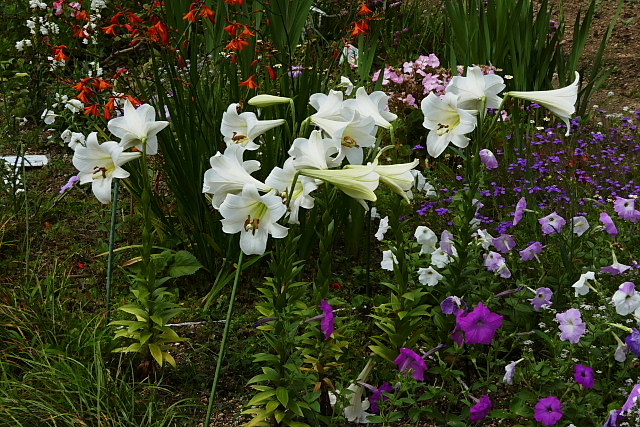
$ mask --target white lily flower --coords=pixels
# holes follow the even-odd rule
[[[389,96],[385,93],[381,91],[376,91],[368,95],[366,91],[363,87],[359,87],[356,91],[356,98],[344,101],[344,106],[358,112],[365,117],[369,116],[372,117],[377,125],[386,129],[391,127],[391,122],[397,119],[397,115],[392,113],[388,109],[388,104]]]
[[[351,197],[359,201],[364,208],[368,209],[364,200],[375,201],[377,200],[374,190],[379,186],[379,174],[375,172],[375,164],[368,164],[359,166],[353,165],[347,168],[341,169],[328,169],[324,170],[304,169],[300,171],[303,175],[330,183]]]
[[[111,185],[113,178],[127,178],[131,174],[127,171],[120,167],[125,163],[139,157],[141,153],[124,152],[124,148],[115,141],[108,141],[98,145],[97,132],[91,132],[86,140],[86,145],[79,145],[76,147],[72,162],[75,167],[79,170],[78,176],[80,184],[92,182],[92,190],[97,199],[102,203],[109,203],[111,200]]]
[[[340,142],[342,152],[346,157],[350,164],[362,164],[363,160],[363,147],[371,147],[375,144],[376,140],[375,136],[377,129],[374,119],[371,117],[363,117],[356,111],[345,109],[340,120],[328,118],[317,117],[311,116],[312,122],[319,126],[322,130],[332,138]]]
[[[467,72],[465,77],[459,76],[454,76],[450,84],[445,91],[459,96],[458,107],[467,110],[474,110],[483,111],[488,108],[499,109],[503,99],[497,96],[506,87],[501,76],[494,74],[489,74],[485,75],[479,67],[467,67]]]
[[[258,120],[257,116],[251,112],[244,112],[238,115],[237,110],[238,104],[231,104],[223,115],[220,130],[224,138],[225,143],[229,146],[235,144],[240,145],[249,150],[256,150],[260,146],[254,142],[255,139],[269,130],[286,123],[285,119],[267,120]]]
[[[339,91],[330,90],[329,94],[319,93],[312,94],[309,98],[309,104],[316,109],[317,112],[310,117],[313,122],[316,119],[325,119],[342,121],[344,119],[343,112],[344,107],[343,102],[343,93]]]
[[[344,76],[341,76],[340,82],[338,86],[339,87],[345,89],[345,93],[348,97],[353,92],[354,86],[350,79]]]
[[[280,195],[288,206],[289,210],[289,217],[288,222],[291,224],[299,224],[298,215],[300,207],[310,209],[314,207],[314,199],[309,194],[317,188],[315,179],[300,175],[297,177],[295,186],[291,195],[289,195],[294,178],[297,172],[293,164],[293,158],[289,157],[284,163],[283,168],[275,167],[266,179],[265,184],[270,187],[277,189]]]
[[[543,91],[517,92],[518,91],[507,92],[506,95],[531,101],[541,105],[548,109],[562,120],[563,120],[567,128],[565,136],[570,135],[570,118],[575,112],[575,104],[577,100],[580,75],[575,71],[575,80],[571,85],[561,88],[553,90]]]
[[[138,150],[143,151],[143,145],[146,141],[146,154],[151,155],[157,154],[158,149],[157,134],[168,125],[168,121],[155,121],[155,110],[151,105],[147,104],[140,105],[136,110],[128,99],[124,104],[124,113],[122,116],[112,119],[108,123],[108,129],[112,134],[121,139],[120,144],[125,149],[135,146]]]
[[[292,98],[271,95],[267,94],[261,94],[251,98],[247,102],[248,104],[259,108],[263,108],[275,105],[283,104],[287,104],[291,102]]]
[[[443,277],[443,276],[431,267],[426,268],[419,268],[418,272],[419,276],[418,280],[421,284],[429,286],[436,286]]]
[[[223,155],[219,152],[210,158],[211,168],[204,172],[203,193],[208,193],[213,195],[212,200],[212,206],[218,210],[228,194],[236,194],[242,191],[246,184],[250,184],[262,191],[269,191],[270,187],[257,180],[250,174],[260,169],[260,163],[255,160],[243,161],[243,155],[245,148],[240,145],[231,145],[226,148]]]
[[[343,157],[340,152],[340,145],[338,141],[331,139],[322,137],[321,131],[316,130],[311,133],[309,138],[296,138],[288,152],[289,155],[293,157],[293,164],[296,169],[326,169],[340,165]]]
[[[229,194],[220,207],[220,214],[224,217],[221,221],[225,233],[234,234],[240,232],[240,248],[247,255],[261,255],[265,253],[268,236],[271,235],[275,238],[284,238],[288,233],[288,228],[276,223],[287,211],[280,197],[271,192],[261,196],[255,186],[251,184],[246,184],[240,195]]]
[[[411,192],[415,182],[414,176],[411,172],[418,164],[420,160],[416,159],[413,162],[407,163],[387,165],[377,165],[375,170],[380,176],[380,181],[387,186],[393,191],[403,197],[408,202],[413,196]]]
[[[421,101],[421,108],[425,117],[422,125],[430,131],[427,137],[427,151],[433,157],[438,157],[447,147],[450,142],[459,147],[463,148],[467,146],[469,142],[469,138],[463,136],[475,129],[477,122],[476,117],[469,112],[457,106],[458,101],[458,97],[452,93],[448,93],[441,99],[432,92]]]

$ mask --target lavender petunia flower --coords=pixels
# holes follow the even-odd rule
[[[626,415],[636,406],[638,398],[640,397],[640,384],[636,384],[633,388],[627,399],[625,403],[621,408],[620,415]]]
[[[539,219],[539,223],[541,224],[543,233],[545,235],[557,233],[561,232],[563,228],[566,224],[566,220],[555,212],[554,212],[544,217]]]
[[[485,260],[484,263],[488,270],[494,272],[504,278],[508,278],[511,277],[511,273],[507,267],[505,260],[503,256],[496,252],[490,251],[489,253],[484,255]]]
[[[608,213],[604,212],[603,211],[600,215],[600,221],[603,223],[605,231],[616,238],[619,233],[614,222]]]
[[[498,162],[494,154],[490,150],[486,149],[482,149],[479,153],[481,160],[487,169],[490,170],[498,168]]]
[[[459,310],[460,312],[462,304],[467,305],[459,297],[455,296],[450,296],[441,302],[441,308],[443,313],[448,315],[453,314],[457,314]]]
[[[633,328],[632,330],[632,334],[626,337],[625,341],[630,351],[637,355],[640,355],[640,332],[637,328]]]
[[[586,324],[582,321],[580,312],[578,309],[572,308],[563,313],[559,313],[555,316],[559,323],[559,328],[561,331],[561,340],[566,341],[568,340],[571,343],[578,343],[583,335],[586,333]]]
[[[535,258],[540,262],[537,256],[547,246],[537,241],[532,243],[524,249],[519,252],[522,261],[527,261],[531,260]]]
[[[483,395],[479,401],[470,409],[470,420],[473,422],[479,422],[488,416],[491,411],[493,407],[493,403],[488,395]]]
[[[407,348],[401,348],[400,353],[394,362],[398,367],[399,371],[404,372],[406,376],[411,372],[413,377],[417,380],[424,381],[424,372],[428,370],[428,366],[422,357],[412,350]]]
[[[498,237],[493,239],[492,243],[496,249],[500,252],[505,254],[510,252],[517,245],[513,235],[506,234],[502,234]]]
[[[444,251],[451,256],[457,256],[457,251],[454,245],[454,235],[450,232],[448,230],[444,230],[441,234],[440,244],[440,248]]]
[[[62,194],[71,189],[71,188],[75,186],[75,184],[79,182],[79,177],[77,175],[71,176],[68,181],[68,183],[61,187],[59,193]]]
[[[621,274],[625,272],[631,268],[631,266],[622,264],[619,263],[616,256],[614,251],[612,249],[612,255],[613,261],[612,265],[604,267],[601,268],[601,271],[615,275]]]
[[[524,215],[525,210],[527,206],[527,202],[525,197],[521,197],[517,203],[516,206],[514,214],[513,226],[517,225],[522,219]]]
[[[537,296],[530,300],[533,306],[536,311],[540,311],[544,307],[548,307],[553,304],[551,300],[553,296],[553,292],[550,288],[544,287],[539,287],[535,292]]]
[[[503,316],[492,312],[481,301],[476,308],[471,312],[458,312],[456,319],[456,324],[464,333],[464,341],[471,344],[475,343],[489,345],[491,344],[497,331],[503,325]]]
[[[632,198],[626,199],[616,196],[616,199],[614,203],[614,209],[618,214],[621,218],[630,220],[633,222],[638,222],[640,219],[640,211],[635,209],[635,203],[636,199]]]
[[[564,415],[562,408],[562,403],[556,396],[551,396],[539,400],[535,407],[534,417],[538,421],[547,426],[556,425]]]
[[[603,426],[604,427],[619,427],[619,426],[621,422],[625,417],[621,414],[621,410],[612,410],[609,415],[609,417]]]
[[[519,360],[512,362],[505,366],[505,374],[503,378],[503,381],[507,384],[512,385],[514,377],[515,377],[516,369],[517,364],[524,360],[524,358],[519,359]]]
[[[593,368],[580,364],[575,366],[574,378],[577,382],[586,388],[590,389],[594,387],[596,381],[594,372]]]

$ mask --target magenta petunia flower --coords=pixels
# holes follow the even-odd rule
[[[371,412],[375,414],[380,414],[380,409],[379,405],[381,401],[389,400],[389,397],[385,393],[390,393],[394,392],[393,386],[389,382],[385,382],[378,388],[373,387],[366,384],[362,384],[373,392],[372,396],[369,399]]]
[[[635,209],[635,202],[636,200],[632,198],[626,199],[616,196],[616,199],[614,203],[614,209],[618,214],[621,218],[630,220],[633,222],[638,222],[640,219],[640,211]]]
[[[323,312],[323,315],[321,319],[321,329],[325,335],[325,339],[329,339],[335,330],[335,317],[332,306],[325,300],[322,300],[320,306]]]
[[[400,372],[405,372],[405,375],[409,375],[411,371],[413,378],[420,381],[424,381],[424,373],[429,367],[422,357],[412,350],[404,347],[400,349],[400,353],[394,362],[397,365]]]
[[[493,403],[488,395],[483,395],[479,401],[470,409],[471,414],[469,419],[473,422],[479,422],[486,418],[491,411],[493,407]]]
[[[522,219],[524,215],[527,206],[527,202],[525,197],[521,197],[517,203],[515,209],[514,215],[513,226],[517,225]]]
[[[539,219],[539,223],[541,224],[543,233],[545,235],[557,233],[560,233],[566,224],[566,220],[555,212],[554,212],[544,217]]]
[[[553,304],[551,300],[553,296],[553,292],[550,288],[544,287],[539,287],[535,292],[537,296],[530,300],[533,306],[536,311],[540,311],[543,307],[547,307]]]
[[[586,325],[581,318],[581,313],[578,309],[572,308],[563,313],[559,313],[555,316],[559,323],[559,328],[561,331],[561,340],[570,342],[575,344],[579,342],[581,338],[586,332]]]
[[[594,387],[596,381],[594,372],[593,368],[581,364],[575,365],[575,370],[574,377],[577,382],[586,388],[590,389]]]
[[[619,234],[614,222],[609,214],[603,211],[600,215],[600,220],[603,224],[605,230],[611,235],[615,237]]]
[[[459,312],[456,319],[457,326],[464,332],[464,341],[471,344],[476,343],[490,345],[492,342],[497,331],[503,325],[503,316],[492,312],[481,301],[476,308],[471,312]]]
[[[557,424],[563,416],[562,403],[556,396],[551,396],[539,400],[535,407],[534,415],[536,420],[547,426],[552,426]]]

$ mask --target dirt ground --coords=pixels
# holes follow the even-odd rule
[[[627,110],[632,111],[640,109],[640,74],[636,66],[640,56],[640,2],[636,0],[624,0],[621,12],[611,38],[606,48],[603,64],[607,69],[611,69],[612,73],[604,85],[592,98],[590,103],[610,113],[626,115]],[[618,7],[618,0],[605,0],[596,2],[596,10],[589,39],[582,60],[584,64],[588,64],[595,56],[602,39],[605,35]],[[565,19],[567,26],[567,38],[570,43],[571,27],[579,10],[586,11],[591,0],[554,0],[554,4],[564,3]]]

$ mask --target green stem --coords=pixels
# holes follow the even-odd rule
[[[119,188],[119,179],[116,179],[114,183],[113,194],[113,198],[110,229],[109,240],[109,249],[107,263],[106,293],[106,307],[108,313],[110,309],[112,291],[113,275],[113,265],[116,235],[117,213],[117,207]]]
[[[210,423],[215,395],[225,351],[228,334],[230,326],[239,279],[240,273],[242,269],[243,253],[241,250],[239,257],[237,266],[228,309],[218,357],[212,386],[209,398],[209,401],[204,425],[208,426]]]

